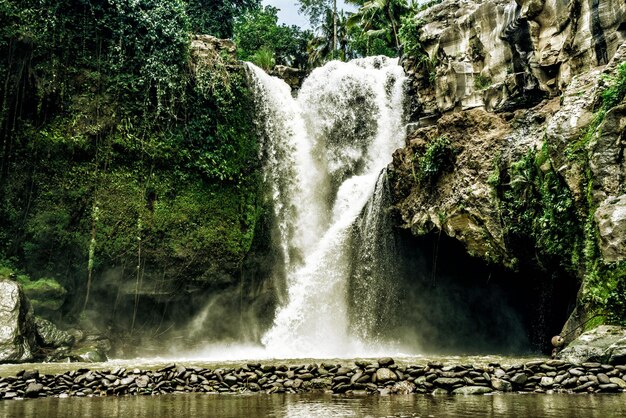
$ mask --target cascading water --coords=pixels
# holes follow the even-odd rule
[[[275,274],[285,279],[286,296],[276,314],[273,325],[261,339],[268,353],[275,357],[336,357],[372,354],[376,349],[363,331],[354,329],[348,314],[348,280],[354,270],[351,243],[355,221],[373,195],[380,172],[391,160],[392,152],[403,144],[404,132],[404,72],[395,59],[373,57],[346,62],[332,62],[312,72],[294,100],[288,86],[281,80],[271,77],[250,63],[258,110],[258,116],[264,136],[262,151],[266,166],[265,179],[271,190],[275,216],[284,263]],[[364,320],[371,316],[364,312]]]

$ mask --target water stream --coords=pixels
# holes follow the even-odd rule
[[[368,338],[368,333],[362,331],[373,316],[365,308],[360,322],[351,323],[348,311],[348,280],[354,269],[351,248],[352,231],[355,221],[373,195],[381,171],[391,160],[393,151],[402,145],[404,137],[404,72],[395,59],[371,57],[346,63],[332,62],[312,72],[294,99],[287,84],[250,64],[263,138],[262,157],[266,164],[265,179],[271,190],[283,264],[275,269],[275,279],[282,278],[286,289],[272,326],[261,338],[267,352],[278,358],[309,357],[347,357],[384,351],[377,340]]]

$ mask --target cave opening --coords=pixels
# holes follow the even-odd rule
[[[576,279],[557,269],[548,271],[530,263],[523,265],[516,271],[471,256],[460,241],[439,233],[416,237],[406,230],[396,229],[394,233],[395,283],[392,290],[395,308],[390,320],[383,327],[385,335],[418,347],[424,354],[503,354],[520,355],[551,352],[550,338],[559,332],[574,307],[578,286]]]

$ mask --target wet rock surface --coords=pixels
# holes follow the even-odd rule
[[[318,392],[338,394],[381,395],[393,394],[476,395],[498,392],[543,393],[613,393],[626,391],[626,366],[591,362],[576,364],[561,360],[548,360],[516,365],[503,365],[492,363],[486,366],[429,364],[425,365],[391,365],[382,368],[379,362],[361,362],[355,367],[346,367],[339,364],[274,365],[270,366],[252,363],[236,367],[228,367],[212,369],[171,364],[156,370],[147,370],[119,368],[107,370],[91,370],[84,368],[54,375],[42,375],[37,371],[21,371],[14,376],[0,377],[0,398],[5,399],[16,399],[44,397],[154,395],[173,393],[295,393]],[[378,380],[378,374],[386,378]]]
[[[12,362],[29,361],[33,359],[33,353],[37,347],[35,339],[35,328],[33,310],[28,299],[25,295],[20,285],[16,282],[9,280],[0,280],[0,362]]]
[[[586,332],[579,337],[558,354],[559,358],[566,361],[577,362],[585,364],[589,364],[589,362],[595,362],[615,364],[622,364],[626,363],[626,328],[617,326],[613,326],[603,325]]]

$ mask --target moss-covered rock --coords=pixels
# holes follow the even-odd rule
[[[43,278],[33,281],[28,276],[20,275],[17,278],[21,285],[26,295],[30,300],[36,313],[51,311],[56,311],[60,309],[65,301],[67,290],[56,280],[52,278]]]

